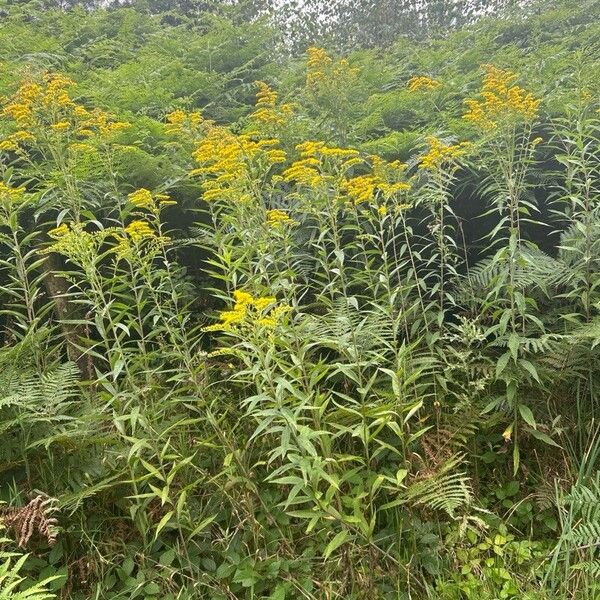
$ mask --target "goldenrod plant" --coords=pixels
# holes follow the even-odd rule
[[[463,16],[429,1],[413,6],[381,0],[325,6],[313,22],[315,2],[299,7],[236,2],[36,3],[0,3],[0,599],[285,600],[295,599],[510,600],[587,600],[598,596],[600,293],[598,3],[465,4]]]

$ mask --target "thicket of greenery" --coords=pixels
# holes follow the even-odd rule
[[[62,10],[38,3],[0,1],[0,600],[68,598],[213,599],[600,599],[599,363],[600,359],[600,4],[549,1],[459,27],[452,13],[422,13],[418,35],[377,39],[377,15],[386,22],[393,3],[375,3],[380,11],[356,30],[368,2],[358,4],[342,37],[329,36],[335,15],[320,36],[335,46],[302,48],[308,29],[292,40],[281,32],[295,15],[283,12],[275,25],[257,3],[146,3],[104,9],[85,4]]]

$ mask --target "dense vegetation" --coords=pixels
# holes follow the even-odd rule
[[[600,386],[600,4],[547,2],[513,8],[491,2],[493,16],[460,22],[438,2],[407,16],[409,26],[376,34],[395,3],[358,2],[352,15],[335,3],[316,29],[295,30],[298,15],[279,5],[278,19],[254,2],[142,2],[110,7],[0,2],[0,600],[67,598],[216,599],[600,599]]]

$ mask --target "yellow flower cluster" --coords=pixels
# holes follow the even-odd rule
[[[333,89],[337,86],[350,84],[357,77],[359,70],[351,67],[346,59],[334,61],[323,48],[311,47],[307,51],[307,70],[306,85],[308,89],[314,92],[319,90],[323,86]]]
[[[360,157],[359,151],[349,148],[329,147],[322,142],[308,141],[296,146],[300,153],[300,159],[296,161],[287,169],[283,173],[283,180],[292,181],[313,189],[332,182],[339,176],[340,190],[351,203],[356,205],[372,200],[378,192],[385,198],[389,198],[403,191],[409,190],[411,186],[404,178],[405,166],[398,161],[388,162],[377,156],[369,157],[371,164],[371,171],[349,178],[345,176],[349,169],[356,165],[364,166],[368,164],[365,159]]]
[[[136,263],[142,260],[151,260],[160,252],[162,247],[170,242],[170,237],[159,235],[147,221],[141,219],[133,220],[133,221],[122,230],[113,229],[112,236],[116,242],[112,250],[118,259],[123,259]]]
[[[435,170],[447,163],[452,162],[466,153],[470,144],[467,142],[462,142],[458,144],[450,145],[445,144],[436,137],[431,136],[426,139],[430,147],[428,152],[421,157],[420,168],[424,169]]]
[[[262,81],[255,82],[259,89],[256,95],[257,99],[256,106],[258,107],[265,106],[270,107],[274,107],[276,104],[278,96],[277,92],[272,89],[268,84]]]
[[[324,144],[320,142],[305,142],[296,146],[296,148],[300,153],[300,159],[295,162],[283,172],[283,177],[285,181],[293,181],[299,184],[309,187],[318,187],[323,181],[319,168],[321,164],[320,160],[318,156]]]
[[[14,187],[8,185],[0,180],[0,206],[7,211],[14,205],[20,203],[23,199],[26,190],[24,186]]]
[[[346,181],[343,186],[343,189],[346,193],[349,199],[356,205],[372,200],[375,194],[378,182],[377,178],[373,175],[360,175]]]
[[[70,127],[70,123],[67,121],[58,121],[60,122],[50,125],[51,129],[58,132],[62,131],[66,131]]]
[[[114,121],[106,112],[99,110],[89,112],[84,106],[76,104],[69,95],[69,88],[74,85],[73,81],[59,74],[47,74],[41,84],[28,81],[24,82],[10,98],[4,99],[0,115],[8,118],[15,123],[17,130],[8,137],[0,142],[0,150],[16,151],[20,148],[19,143],[34,141],[49,131],[61,135],[88,137],[96,135],[106,137],[129,126],[129,123]]]
[[[309,87],[326,78],[328,72],[334,63],[332,59],[323,48],[311,47],[307,49],[307,84]]]
[[[219,323],[204,328],[205,331],[231,331],[240,326],[246,324],[254,324],[269,328],[275,327],[283,314],[290,309],[287,305],[274,306],[277,298],[269,296],[256,298],[249,293],[241,290],[235,290],[233,294],[234,306],[232,310],[222,311],[219,315]]]
[[[426,76],[413,76],[409,81],[407,85],[409,91],[413,92],[433,90],[441,86],[440,82]]]
[[[48,234],[51,238],[55,239],[59,239],[70,233],[70,229],[68,225],[63,223],[55,228],[49,231]]]
[[[148,239],[152,239],[156,238],[156,234],[147,221],[139,220],[134,220],[124,229],[125,233],[129,236],[134,243],[138,243]]]
[[[288,168],[283,173],[283,179],[289,182],[293,181],[300,185],[302,185],[313,188],[318,187],[324,180],[318,168],[320,166],[320,162],[317,158],[309,157],[296,161]]]
[[[92,153],[96,152],[96,148],[88,144],[84,143],[78,143],[80,142],[76,143],[70,144],[69,148],[73,151],[75,152]]]
[[[23,127],[29,125],[33,116],[33,112],[30,104],[21,102],[14,102],[4,107],[2,115],[12,118],[19,126]]]
[[[278,209],[267,210],[266,221],[268,226],[272,228],[279,228],[285,225],[292,225],[296,223],[285,211]]]
[[[33,135],[26,131],[22,130],[18,130],[10,135],[6,138],[0,142],[0,151],[18,151],[20,148],[20,144],[26,143],[31,141],[35,139]]]
[[[106,112],[96,109],[89,114],[84,107],[80,107],[79,113],[84,119],[78,125],[78,129],[74,132],[87,138],[96,135],[105,138],[115,133],[131,127],[130,123],[122,121],[114,121]],[[87,113],[85,115],[83,111]]]
[[[377,156],[371,156],[372,172],[368,174],[361,175],[348,179],[343,182],[342,189],[352,203],[356,205],[370,201],[374,198],[377,192],[381,193],[384,198],[389,198],[399,193],[410,189],[410,184],[403,180],[405,165],[396,160],[390,163]]]
[[[55,105],[74,108],[76,105],[71,99],[67,91],[68,88],[74,85],[74,82],[70,79],[60,74],[49,74],[44,77],[46,85],[45,93],[43,99],[43,103],[47,106],[51,106]]]
[[[35,109],[46,109],[51,106],[60,107],[71,107],[75,106],[70,98],[67,89],[73,85],[73,81],[59,74],[49,74],[44,77],[44,86],[31,82],[24,82],[3,109],[2,114],[11,118],[20,126],[24,127],[33,125],[35,121]]]
[[[531,120],[536,116],[540,102],[531,93],[516,85],[511,85],[518,75],[510,71],[501,69],[491,65],[484,65],[486,72],[481,93],[481,99],[470,99],[465,101],[469,111],[462,117],[486,130],[492,130],[497,128],[500,122],[510,122],[516,119]]]
[[[58,227],[48,232],[50,236],[55,242],[40,252],[46,254],[54,252],[67,257],[82,266],[92,260],[98,255],[100,248],[108,235],[111,235],[113,229],[107,229],[91,232],[86,231],[81,223],[75,223],[67,224],[63,223]]]
[[[138,208],[143,208],[150,209],[154,208],[154,200],[151,192],[145,188],[141,188],[133,192],[128,195],[128,199],[132,204]]]
[[[168,195],[162,194],[152,194],[151,191],[144,188],[141,188],[128,195],[128,201],[136,207],[136,208],[148,210],[157,215],[163,207],[171,205],[177,205],[176,201],[172,200]]]
[[[279,106],[277,104],[278,95],[267,83],[258,80],[256,83],[258,87],[256,109],[250,116],[251,119],[263,125],[272,125],[279,126],[285,123],[293,111],[293,105],[286,103]]]
[[[197,175],[203,178],[204,201],[226,200],[238,203],[246,203],[252,200],[251,188],[257,174],[257,168],[267,171],[275,164],[285,162],[287,153],[276,147],[280,141],[276,139],[253,140],[250,135],[235,135],[223,127],[211,126],[207,131],[205,136],[198,145],[193,155],[199,167],[191,171],[190,175]]]
[[[328,181],[331,177],[324,174],[326,161],[330,160],[330,166],[337,168],[341,171],[345,171],[354,164],[364,162],[359,157],[359,153],[356,149],[346,148],[330,147],[322,142],[308,141],[297,145],[296,149],[300,152],[300,158],[282,173],[285,181],[293,181],[301,185],[314,188]]]
[[[90,232],[86,231],[81,223],[62,224],[48,232],[49,237],[55,241],[44,250],[43,254],[54,252],[61,254],[82,265],[95,260],[109,238],[116,242],[112,249],[118,259],[139,259],[142,255],[142,249],[146,256],[154,257],[160,250],[161,245],[169,241],[165,236],[158,236],[147,221],[139,220],[134,220],[123,230],[112,227]]]
[[[188,113],[180,109],[178,109],[166,115],[166,124],[165,129],[168,134],[175,134],[185,132],[195,131],[203,122],[203,118],[200,112],[196,111]]]
[[[373,172],[377,180],[377,187],[384,197],[389,198],[401,192],[410,190],[411,186],[405,179],[405,175],[406,165],[397,160],[388,162],[376,155],[371,155],[370,159],[373,166]]]

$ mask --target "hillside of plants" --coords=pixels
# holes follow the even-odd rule
[[[599,0],[453,1],[365,0],[250,2],[244,0],[95,2],[0,0],[0,600],[600,600],[600,4]]]

